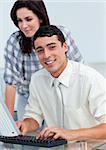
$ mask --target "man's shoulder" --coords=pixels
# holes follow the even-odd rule
[[[73,61],[70,61],[71,66],[72,64],[73,70],[77,70],[78,74],[83,77],[91,78],[94,77],[94,79],[96,75],[97,76],[101,78],[101,77],[104,78],[97,70],[93,68],[88,65]]]
[[[43,68],[39,70],[34,73],[33,72],[32,78],[36,80],[38,80],[38,78],[46,78],[44,77],[49,75],[47,74],[49,74],[45,68]]]
[[[33,87],[39,89],[40,87],[40,89],[44,87],[45,86],[49,86],[49,85],[51,82],[51,76],[49,72],[45,69],[43,69],[45,68],[41,69],[33,74],[31,77],[31,85],[37,85]]]

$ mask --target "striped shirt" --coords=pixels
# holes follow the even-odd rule
[[[32,51],[30,55],[26,54],[23,54],[19,44],[20,37],[17,38],[18,34],[19,36],[19,31],[18,31],[14,33],[13,33],[8,40],[7,43],[5,50],[5,55],[4,53],[5,59],[5,66],[4,79],[6,84],[10,85],[14,85],[17,87],[18,93],[23,95],[26,97],[30,96],[29,95],[29,86],[32,74],[38,70],[42,68],[42,67],[34,50],[33,48]],[[76,45],[75,44],[74,40],[72,39],[70,31],[66,28],[62,26],[58,26],[58,27],[63,33],[65,37],[66,41],[68,45],[68,49],[67,56],[70,60],[73,60],[79,62],[83,62],[83,59]],[[24,68],[24,72],[25,72],[23,76],[23,66]]]

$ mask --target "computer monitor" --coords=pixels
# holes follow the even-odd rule
[[[0,101],[0,135],[7,136],[17,136],[21,133],[20,132],[17,126],[16,125],[16,124],[7,107],[4,101]]]

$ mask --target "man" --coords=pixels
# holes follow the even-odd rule
[[[35,50],[37,54],[40,61],[44,68],[33,75],[31,80],[30,89],[30,94],[28,103],[26,107],[26,112],[24,116],[24,121],[17,122],[17,126],[21,129],[22,134],[26,134],[28,132],[33,131],[37,129],[42,125],[43,118],[48,126],[39,133],[38,138],[42,139],[47,138],[51,136],[56,139],[60,137],[69,140],[75,140],[98,139],[106,139],[106,103],[105,79],[98,72],[91,68],[82,64],[68,60],[65,54],[68,48],[63,35],[59,29],[55,26],[51,25],[52,26],[45,26],[40,28],[33,37]]]

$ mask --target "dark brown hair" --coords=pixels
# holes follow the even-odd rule
[[[35,14],[36,14],[39,19],[42,20],[41,26],[45,25],[49,25],[50,24],[49,19],[45,5],[43,1],[44,0],[17,0],[14,4],[11,10],[10,14],[11,18],[15,25],[19,28],[18,25],[17,17],[16,15],[16,11],[21,8],[25,7],[30,10]],[[25,53],[30,54],[32,49],[32,43],[31,38],[26,37],[23,32],[19,31],[19,36],[17,38],[20,36],[21,36],[19,43],[23,53]]]
[[[50,37],[54,35],[56,35],[58,39],[61,43],[63,46],[64,41],[65,43],[65,38],[61,30],[54,25],[48,25],[44,26],[41,26],[34,35],[33,38],[33,44],[35,40],[39,37],[46,37],[44,36]],[[34,44],[33,45],[34,47]]]

